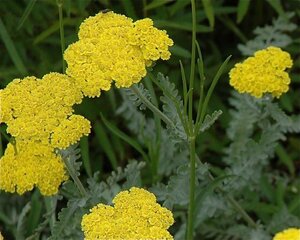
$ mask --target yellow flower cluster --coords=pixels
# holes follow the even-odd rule
[[[0,115],[0,123],[3,122],[7,124],[7,132],[13,136],[16,142],[16,145],[9,144],[4,155],[0,160],[0,188],[8,192],[16,192],[19,194],[32,190],[34,186],[38,187],[43,195],[52,195],[57,193],[59,185],[67,179],[62,158],[54,153],[55,148],[63,149],[76,142],[84,135],[88,135],[90,131],[90,122],[81,116],[73,114],[73,105],[81,102],[83,97],[81,92],[72,79],[66,75],[57,73],[49,73],[41,79],[34,77],[27,77],[23,79],[16,79],[9,83],[6,88],[0,91],[1,108]]]
[[[0,240],[3,240],[4,239],[0,231]]]
[[[275,47],[269,47],[265,49],[255,52],[254,57],[248,57],[245,61],[241,63],[237,63],[233,69],[229,72],[230,79],[230,83],[238,92],[243,93],[248,93],[253,96],[258,98],[262,97],[264,93],[271,93],[275,97],[280,97],[282,93],[284,93],[288,91],[290,80],[288,73],[284,72],[287,68],[291,68],[293,63],[289,53],[283,51],[279,48]]]
[[[113,199],[114,207],[102,204],[99,204],[90,210],[91,213],[84,215],[82,221],[82,227],[86,240],[103,239],[101,240],[116,239],[174,239],[167,230],[174,222],[173,216],[171,212],[157,203],[155,195],[143,189],[134,187],[127,191],[122,191]]]
[[[41,80],[34,77],[27,77],[22,80],[18,79],[13,80],[5,89],[0,91],[1,105],[1,117],[0,122],[5,122],[8,126],[7,131],[18,140],[26,140],[39,141],[44,144],[48,144],[54,142],[52,147],[65,148],[71,144],[79,140],[81,136],[90,134],[90,122],[80,116],[73,115],[73,105],[81,102],[83,97],[80,91],[76,86],[71,78],[65,75],[57,73],[46,74]],[[60,133],[62,129],[66,129],[68,132],[63,135],[58,136],[57,132]],[[67,130],[77,129],[74,132]],[[51,139],[54,134],[55,139]],[[68,135],[67,139],[64,137]]]
[[[65,52],[64,57],[68,64],[67,74],[74,78],[77,84],[85,96],[94,97],[100,95],[101,90],[109,90],[113,81],[114,81],[117,87],[129,87],[133,84],[139,82],[146,74],[146,67],[151,65],[152,62],[161,59],[166,60],[170,58],[170,53],[168,49],[174,42],[170,39],[165,31],[155,28],[151,19],[145,19],[134,22],[125,16],[111,12],[106,13],[100,13],[93,17],[90,17],[81,24],[79,34],[79,41],[71,44]]]
[[[46,196],[56,194],[58,190],[59,185],[68,178],[65,172],[64,166],[61,158],[54,153],[51,146],[32,141],[18,141],[15,146],[8,144],[5,154],[0,161],[0,188],[8,192],[16,192],[19,194],[23,194],[24,192],[32,190],[34,186],[37,186],[40,190],[42,194]]]
[[[294,228],[290,228],[288,229],[287,229],[281,232],[276,234],[273,239],[274,240],[300,240],[300,229]]]

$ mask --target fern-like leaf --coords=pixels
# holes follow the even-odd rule
[[[200,132],[203,132],[208,129],[213,125],[223,112],[221,110],[217,110],[215,111],[210,115],[206,115],[203,122],[200,127]]]

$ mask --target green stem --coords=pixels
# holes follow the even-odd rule
[[[196,13],[195,0],[191,0],[192,12],[192,49],[191,64],[191,68],[189,86],[189,91],[191,91],[190,95],[189,96],[188,114],[189,118],[190,127],[192,127],[193,119],[193,90],[194,86],[195,70],[195,65],[196,41]]]
[[[188,218],[187,235],[186,239],[188,240],[192,240],[193,238],[194,219],[195,203],[195,189],[196,173],[195,175],[196,169],[196,165],[195,161],[196,157],[195,148],[195,138],[193,135],[189,140],[190,161],[190,179],[189,185],[190,183],[189,190],[189,199]]]
[[[168,125],[172,127],[175,127],[173,122],[162,112],[153,104],[145,97],[141,93],[137,86],[136,85],[132,85],[130,88],[143,102],[150,110],[158,116]]]
[[[70,163],[68,158],[62,158],[68,171],[68,172],[73,180],[79,191],[83,197],[89,196],[88,195],[88,194],[85,189],[78,177],[74,168]]]
[[[63,0],[58,0],[56,1],[57,3],[59,15],[59,19],[60,33],[60,42],[61,46],[62,60],[62,65],[63,73],[65,73],[66,66],[65,65],[64,57],[63,57],[65,49],[65,42],[64,33],[63,16],[63,10],[62,8],[63,4]]]

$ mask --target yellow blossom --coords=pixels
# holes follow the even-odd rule
[[[10,142],[7,147],[4,156],[0,158],[0,189],[8,192],[22,194],[27,191],[31,191],[35,186],[39,188],[42,194],[46,196],[56,194],[61,183],[69,178],[67,177],[61,157],[53,153],[53,149],[51,146],[43,144],[39,142],[27,141],[16,141],[16,145],[14,147]]]
[[[238,92],[243,93],[248,93],[253,96],[258,98],[262,97],[264,93],[271,93],[275,97],[280,97],[282,93],[288,92],[290,80],[288,73],[285,72],[286,69],[292,67],[292,60],[288,52],[283,51],[279,48],[275,47],[267,47],[269,48],[255,52],[254,56],[247,58],[244,62],[236,64],[229,74],[230,78],[230,83]]]
[[[166,32],[153,27],[153,22],[149,19],[145,19],[135,22],[131,19],[119,14],[110,12],[106,13],[100,13],[93,17],[90,17],[81,24],[79,34],[79,41],[71,44],[65,52],[64,57],[68,64],[67,74],[74,78],[78,87],[82,90],[83,94],[90,97],[100,96],[101,90],[109,90],[113,81],[114,81],[117,87],[129,87],[133,84],[139,82],[146,74],[146,67],[160,58],[164,60],[169,59],[170,55],[168,48],[173,45],[173,42],[168,36]]]
[[[274,236],[273,240],[300,240],[300,229],[294,228],[290,228],[288,229],[287,229],[283,231],[278,233]]]
[[[0,231],[0,240],[4,240],[4,239],[2,235]]]
[[[71,78],[66,75],[57,73],[51,73],[46,75],[41,79],[34,77],[27,77],[23,79],[16,79],[7,85],[7,87],[0,92],[1,106],[1,122],[8,124],[7,132],[13,136],[21,140],[26,140],[39,141],[45,144],[49,144],[50,135],[55,135],[55,130],[60,130],[61,123],[69,119],[73,112],[73,105],[81,102],[83,97],[81,92]],[[63,147],[65,147],[79,140],[82,135],[86,135],[90,132],[87,129],[87,119],[84,124],[84,128],[79,126],[84,122],[77,117],[71,122],[77,128],[72,128],[77,132],[72,133],[72,137],[69,137],[69,144],[66,139]],[[52,147],[61,147],[56,145]],[[74,122],[79,119],[79,122]]]
[[[82,227],[86,240],[99,239],[107,240],[110,239],[174,239],[167,230],[174,222],[173,216],[171,212],[157,203],[155,195],[143,189],[134,187],[127,191],[122,191],[113,199],[114,207],[102,204],[99,204],[90,210],[90,213],[83,216],[82,223]]]
[[[52,135],[51,136],[51,145],[57,148],[62,149],[66,148],[71,145],[75,143],[80,139],[83,134],[87,136],[90,132],[90,130],[91,126],[89,121],[83,117],[79,115],[73,115],[66,119],[62,120],[59,124],[54,130]]]

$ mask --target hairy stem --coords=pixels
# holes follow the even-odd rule
[[[62,158],[64,162],[69,174],[73,180],[79,191],[83,197],[86,197],[88,194],[85,189],[78,177],[74,168],[70,163],[69,158],[64,158],[64,157]]]

